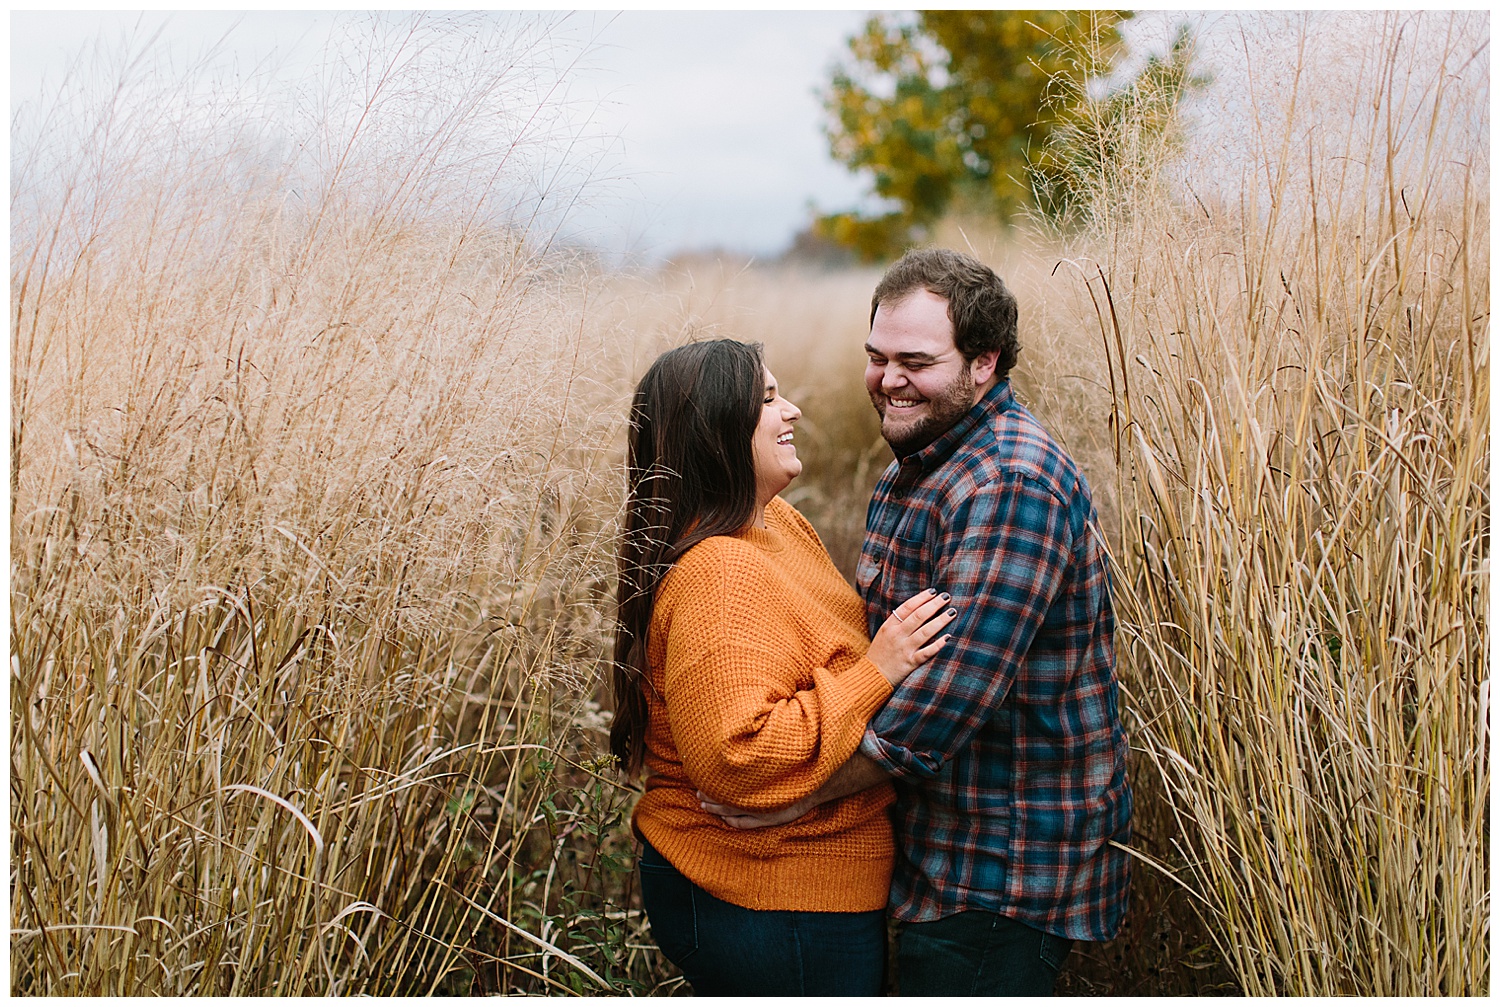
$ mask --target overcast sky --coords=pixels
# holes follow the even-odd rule
[[[619,138],[610,151],[605,179],[593,185],[589,199],[571,212],[568,231],[585,235],[608,252],[654,258],[685,248],[720,247],[761,255],[779,253],[809,218],[809,204],[828,211],[856,204],[862,183],[828,158],[816,90],[826,82],[829,68],[867,17],[864,12],[629,12],[571,14],[560,32],[583,56],[572,75],[572,100],[591,109],[597,132]],[[274,52],[288,74],[308,65],[325,43],[334,15],[296,12],[178,12],[170,14],[13,12],[11,19],[12,103],[28,100],[47,84],[54,86],[70,62],[102,36],[109,45],[133,32],[138,40],[161,28],[160,45],[189,57],[229,32],[229,51],[247,67]]]
[[[591,118],[591,133],[609,139],[585,200],[570,211],[564,231],[618,257],[650,261],[690,248],[719,248],[765,256],[778,254],[810,219],[812,206],[826,212],[858,205],[868,185],[828,158],[818,91],[867,16],[865,11],[781,12],[623,12],[550,13],[563,52],[579,57],[568,74],[570,106]],[[1215,159],[1200,172],[1206,185],[1234,164],[1246,118],[1238,97],[1291,78],[1291,58],[1300,52],[1308,73],[1308,99],[1339,96],[1342,86],[1334,64],[1364,47],[1355,36],[1379,32],[1382,21],[1358,14],[1193,14],[1169,12],[1139,15],[1126,29],[1135,56],[1164,49],[1175,24],[1188,17],[1196,27],[1202,65],[1215,80],[1195,119],[1195,134]],[[101,39],[115,45],[133,31],[137,44],[160,28],[158,47],[186,59],[229,33],[224,52],[241,66],[252,67],[274,53],[284,76],[303,75],[325,50],[335,14],[249,11],[155,13],[12,12],[11,19],[12,109],[61,77],[66,67]],[[1422,34],[1440,42],[1447,31],[1441,18],[1428,18]],[[1488,39],[1488,16],[1480,13],[1468,20]],[[1313,44],[1304,51],[1296,41],[1310,25]],[[1477,72],[1488,80],[1487,49]],[[1245,74],[1247,64],[1260,69],[1254,82]]]

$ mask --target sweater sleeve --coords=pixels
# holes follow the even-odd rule
[[[796,628],[772,594],[778,589],[763,560],[738,543],[709,540],[683,558],[660,599],[671,607],[666,629],[663,693],[674,741],[689,779],[701,790],[719,800],[757,811],[780,808],[812,793],[857,749],[867,722],[892,691],[881,672],[863,655],[838,674],[821,667],[798,667]],[[795,688],[811,672],[812,688]]]

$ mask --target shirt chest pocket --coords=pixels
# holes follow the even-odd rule
[[[873,588],[893,608],[914,594],[932,585],[933,529],[926,513],[908,510],[895,524],[894,534],[883,543],[863,552],[856,570],[857,586],[862,597],[871,598]]]

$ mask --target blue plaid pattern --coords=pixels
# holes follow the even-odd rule
[[[897,855],[890,904],[895,919],[922,923],[974,908],[994,912],[1065,938],[1105,941],[1116,933],[1128,896],[1128,854],[1108,844],[1128,841],[1132,800],[1125,773],[1126,740],[1119,717],[1112,612],[1105,550],[1086,480],[1003,381],[934,444],[892,463],[879,481],[869,508],[857,579],[872,634],[904,599],[929,586],[952,594],[959,616],[948,628],[954,639],[940,654],[905,680],[870,723],[860,748],[895,778]]]

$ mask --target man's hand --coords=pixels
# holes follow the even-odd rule
[[[730,827],[746,830],[781,825],[796,820],[820,805],[886,782],[889,778],[883,769],[863,755],[856,752],[815,792],[799,801],[778,810],[758,812],[716,802],[702,791],[696,791],[702,809],[720,816]]]
[[[759,812],[753,811],[715,802],[700,790],[697,794],[702,808],[712,814],[718,815],[732,828],[747,830],[782,825],[800,818],[815,806],[803,801],[797,802],[782,809]]]

